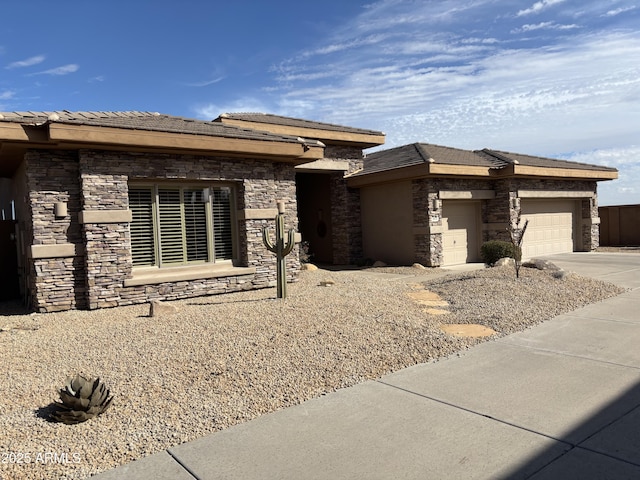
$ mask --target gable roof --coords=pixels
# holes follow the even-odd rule
[[[223,113],[213,121],[229,125],[233,125],[267,131],[274,133],[293,135],[321,140],[325,143],[339,144],[356,146],[362,148],[367,148],[384,144],[385,134],[379,131],[351,127],[296,118],[263,113],[241,113]]]
[[[600,180],[617,178],[617,169],[609,167],[487,149],[473,151],[423,143],[415,143],[368,154],[364,160],[364,169],[349,175],[349,185],[354,186],[362,186],[375,183],[438,175],[473,176],[493,177],[526,176]]]

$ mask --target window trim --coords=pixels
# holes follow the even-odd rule
[[[132,181],[128,183],[128,191],[135,189],[151,189],[154,265],[133,265],[133,270],[142,272],[152,268],[155,272],[180,268],[192,268],[200,266],[210,267],[217,265],[233,265],[238,261],[239,253],[239,240],[236,206],[237,185],[231,182],[207,181],[189,181],[160,180],[156,181]],[[185,259],[181,262],[176,263],[163,261],[161,257],[159,191],[163,189],[178,189],[180,193],[180,213],[182,222],[182,238],[184,243],[186,237],[185,226],[184,189],[208,189],[210,193],[208,199],[205,203],[205,215],[207,238],[207,260],[191,260]],[[215,236],[213,212],[213,191],[216,187],[229,189],[229,223],[231,231],[231,258],[225,258],[217,259],[215,249]],[[186,258],[186,247],[184,247],[184,255]],[[130,236],[133,244],[133,235]],[[128,208],[132,210],[130,203]]]

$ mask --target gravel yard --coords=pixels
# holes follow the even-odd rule
[[[450,336],[440,329],[441,323],[474,323],[490,327],[500,335],[522,330],[556,315],[621,293],[621,289],[613,285],[572,275],[560,281],[547,272],[523,268],[518,282],[511,267],[443,274],[442,270],[404,267],[338,271],[302,271],[299,282],[288,285],[289,297],[286,301],[275,300],[275,288],[173,302],[179,313],[150,318],[148,304],[107,310],[25,315],[0,314],[0,390],[2,394],[0,417],[0,479],[80,479],[281,408],[418,363],[452,355],[485,339]],[[110,409],[96,419],[77,425],[67,425],[46,421],[50,407],[67,377],[78,372],[100,377],[116,396]],[[448,302],[449,315],[432,315],[406,295],[417,286],[435,292]],[[333,286],[319,286],[325,280],[334,280]]]

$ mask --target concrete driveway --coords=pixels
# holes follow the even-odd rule
[[[529,330],[478,345],[457,357],[419,365],[276,412],[118,468],[95,477],[100,480],[123,479],[373,479],[640,479],[640,290],[640,254],[576,253],[546,257],[561,268],[621,285],[629,290],[620,296],[556,317]]]

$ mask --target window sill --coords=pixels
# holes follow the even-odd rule
[[[170,267],[161,268],[155,267],[150,267],[134,268],[132,274],[132,278],[125,279],[124,286],[127,287],[156,284],[171,282],[198,280],[221,277],[248,275],[256,273],[256,269],[249,267],[237,267],[230,264],[216,264]]]

